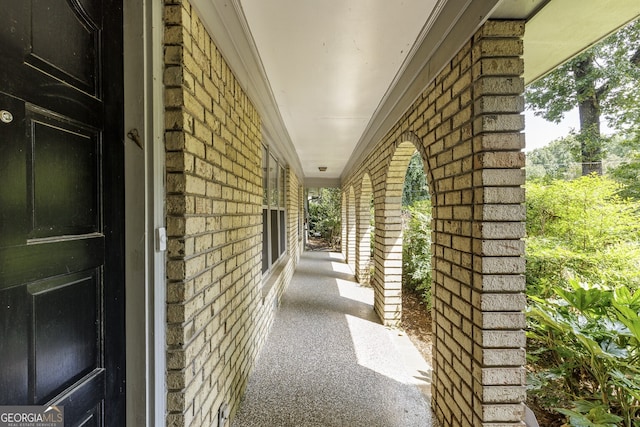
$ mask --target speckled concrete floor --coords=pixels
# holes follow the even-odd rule
[[[328,252],[305,252],[288,289],[283,298],[272,329],[258,360],[239,410],[233,420],[232,427],[328,426],[405,427],[434,425],[428,402],[428,374],[430,368],[407,338],[397,331],[382,326],[372,309],[373,293],[370,288],[360,287],[340,254]]]

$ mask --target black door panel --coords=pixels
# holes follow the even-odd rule
[[[82,271],[102,265],[105,245],[105,237],[98,235],[81,236],[77,239],[62,240],[10,247],[0,247],[0,290],[25,283],[43,279],[47,277],[59,275],[77,271]],[[47,262],[43,263],[44,258]]]
[[[33,0],[32,7],[31,49],[27,62],[59,79],[79,88],[92,95],[98,95],[97,86],[97,68],[100,56],[99,31],[99,24],[95,24],[95,19],[101,16],[90,17],[85,9],[77,3],[64,0]],[[100,8],[101,2],[88,2],[88,4]],[[51,21],[57,22],[57,27],[49,25]],[[64,49],[60,49],[60,45],[64,45]],[[64,31],[59,30],[64,27]]]
[[[2,355],[2,363],[0,367],[0,405],[24,405],[30,403],[29,388],[29,360],[27,356],[29,351],[29,300],[24,295],[24,288],[15,287],[8,289],[0,289],[0,355]]]
[[[28,168],[28,198],[29,210],[32,214],[29,238],[33,239],[94,233],[100,232],[100,191],[101,157],[100,134],[98,130],[92,129],[47,111],[34,111],[27,109]]]
[[[65,424],[72,426],[124,426],[124,298],[123,224],[122,65],[122,0],[0,0],[0,170],[0,338],[0,405],[56,404],[65,406]]]

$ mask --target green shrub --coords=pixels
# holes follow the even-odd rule
[[[537,398],[543,406],[550,407],[558,406],[557,411],[565,415],[572,426],[615,426],[640,427],[640,305],[640,290],[633,293],[624,285],[614,289],[600,286],[591,286],[570,279],[570,289],[553,286],[553,298],[540,298],[532,296],[528,316],[529,361],[534,368],[529,377],[529,393]]]
[[[545,409],[554,408],[567,418],[568,426],[613,426],[640,427],[640,284],[640,206],[638,202],[624,199],[619,196],[622,187],[607,177],[589,176],[570,181],[533,182],[527,184],[527,291],[530,302],[528,314],[528,354],[530,370],[529,380],[530,393]]]
[[[432,279],[431,250],[431,205],[429,200],[415,201],[412,206],[408,207],[405,216],[406,220],[403,233],[403,287],[407,290],[415,292],[419,294],[427,309],[431,309],[431,283]]]
[[[528,293],[544,297],[548,294],[550,286],[566,287],[570,278],[592,283],[597,283],[610,287],[625,285],[633,289],[640,287],[640,203],[619,197],[620,185],[607,177],[589,176],[570,181],[554,181],[550,183],[533,182],[527,184],[527,274]]]
[[[309,231],[320,233],[321,237],[329,242],[333,242],[339,240],[341,227],[341,194],[339,188],[322,188],[318,190],[318,195],[309,201],[308,207],[309,221]]]

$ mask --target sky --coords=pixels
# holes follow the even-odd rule
[[[566,113],[562,122],[558,124],[546,121],[544,118],[535,116],[531,110],[525,110],[525,134],[526,146],[525,151],[529,151],[546,145],[550,142],[557,139],[568,135],[572,129],[579,130],[579,114],[577,108]]]
[[[579,116],[578,107],[564,114],[564,119],[558,124],[547,121],[541,117],[535,116],[531,110],[525,110],[525,138],[526,142],[525,153],[546,145],[552,141],[567,136],[572,130],[579,131]],[[600,125],[602,135],[610,135],[615,132],[609,127],[604,119],[601,119]]]

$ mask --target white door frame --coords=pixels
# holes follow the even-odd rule
[[[164,148],[163,61],[163,1],[145,0],[125,0],[124,5],[124,96],[125,194],[126,326],[127,425],[152,427],[165,425],[166,380],[165,323],[165,252],[156,245],[157,230],[165,228]]]

